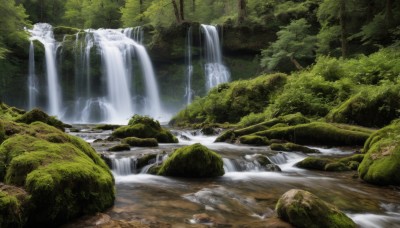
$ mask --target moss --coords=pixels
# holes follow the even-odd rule
[[[119,138],[135,137],[140,138],[156,138],[158,142],[163,143],[174,143],[178,142],[177,138],[171,134],[171,132],[167,130],[160,127],[161,128],[155,128],[150,125],[146,125],[142,123],[137,123],[135,124],[121,127],[115,130],[112,134],[112,136]]]
[[[217,134],[217,132],[214,127],[210,126],[206,126],[201,129],[201,133],[205,135],[213,135]]]
[[[306,153],[319,153],[319,151],[315,149],[311,149],[305,146],[300,145],[292,143],[272,143],[270,146],[271,149],[277,151],[296,151]]]
[[[65,34],[71,35],[75,34],[81,31],[79,30],[81,29],[71,27],[63,26],[57,26],[55,27],[54,27],[53,31],[55,35],[67,35]]]
[[[23,114],[26,113],[22,110],[18,109],[14,107],[11,107],[6,104],[5,104],[0,101],[0,115],[1,119],[6,120],[11,120],[18,117]]]
[[[297,126],[281,127],[267,130],[255,133],[256,135],[268,137],[270,139],[279,139],[291,141],[295,143],[302,144],[320,145],[337,146],[348,146],[363,145],[368,138],[370,134],[363,131],[359,131],[355,129],[351,130],[343,129],[331,124],[320,122],[312,122],[312,123],[296,125]]]
[[[147,173],[150,174],[157,175],[161,168],[161,165],[152,165],[154,166],[150,167]]]
[[[248,136],[243,136],[239,138],[239,142],[242,144],[254,145],[258,146],[269,145],[269,141],[268,138],[264,137],[251,135],[246,135]]]
[[[343,163],[339,162],[330,162],[332,163],[328,163],[324,168],[325,171],[349,171],[352,169]]]
[[[0,145],[5,139],[6,135],[4,127],[2,122],[0,122]]]
[[[371,135],[365,144],[363,149],[366,153],[364,158],[359,166],[358,171],[360,178],[370,183],[380,185],[400,185],[400,176],[398,175],[400,171],[400,145],[399,141],[400,135],[400,121],[393,121],[393,123]]]
[[[116,152],[121,151],[128,151],[130,150],[130,146],[127,144],[117,144],[119,145],[111,146],[113,147],[107,149],[107,151],[112,151]]]
[[[325,166],[330,163],[332,162],[332,160],[327,158],[309,157],[308,157],[303,160],[297,163],[296,166],[300,168],[316,170],[321,170],[321,171],[325,170]]]
[[[279,218],[280,218],[296,227],[303,228],[317,228],[321,227],[332,228],[349,228],[356,227],[356,225],[353,221],[337,208],[333,205],[327,203],[309,192],[297,189],[292,189],[281,196],[276,206],[276,210]]]
[[[158,146],[158,143],[156,139],[154,138],[143,138],[143,139],[135,137],[130,137],[126,138],[121,141],[122,143],[127,144],[134,147],[154,147]]]
[[[64,123],[58,120],[54,117],[49,116],[44,112],[39,109],[34,109],[30,111],[15,119],[16,122],[19,122],[29,124],[38,121],[42,122],[55,127],[63,131],[64,131]]]
[[[223,162],[221,156],[202,145],[197,143],[192,145],[180,148],[173,153],[163,164],[158,173],[160,175],[170,176],[189,177],[200,178],[211,177],[215,177],[224,175]]]
[[[122,125],[103,124],[99,124],[101,125],[97,125],[92,129],[99,130],[114,130]]]
[[[26,224],[27,218],[27,202],[29,201],[29,197],[27,193],[23,189],[12,186],[0,184],[0,226],[5,228],[10,227],[22,227]]]
[[[157,157],[157,154],[147,154],[137,159],[137,163],[136,165],[137,169],[140,169],[144,167],[145,166],[150,164],[150,161],[154,160],[154,162]]]

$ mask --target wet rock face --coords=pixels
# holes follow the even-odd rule
[[[292,189],[282,195],[276,206],[278,217],[294,226],[301,228],[317,228],[321,227],[332,228],[349,228],[356,227],[356,224],[342,212],[333,205],[327,203],[309,192],[297,189]]]

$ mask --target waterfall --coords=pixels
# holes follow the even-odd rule
[[[188,30],[186,40],[186,73],[185,71],[186,77],[186,86],[185,93],[186,101],[186,105],[188,105],[191,103],[193,95],[193,91],[191,87],[192,76],[193,72],[192,57],[192,28],[191,26]]]
[[[29,96],[28,101],[29,101],[28,105],[28,109],[30,110],[36,107],[37,103],[37,99],[38,89],[37,80],[35,72],[35,63],[34,48],[33,41],[30,42],[29,55],[29,62],[28,81],[28,94]]]
[[[230,73],[227,67],[223,64],[222,57],[222,51],[219,37],[218,32],[216,26],[202,24],[201,27],[204,34],[205,44],[205,65],[204,67],[206,79],[206,89],[209,90],[219,84],[231,81],[230,80]]]
[[[50,115],[60,115],[60,109],[62,106],[61,94],[61,90],[59,84],[59,80],[56,65],[56,57],[57,43],[54,38],[53,33],[53,29],[51,25],[44,23],[39,23],[34,25],[33,29],[28,31],[32,34],[31,35],[30,41],[37,40],[42,43],[45,49],[46,66],[47,82],[47,96],[49,99],[47,108]]]
[[[112,166],[112,170],[115,175],[122,176],[133,174],[132,170],[136,170],[136,162],[137,162],[136,158],[132,157],[116,158],[112,157],[111,160]]]

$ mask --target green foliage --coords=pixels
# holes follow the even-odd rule
[[[297,189],[292,189],[281,196],[276,206],[276,210],[279,218],[280,218],[296,227],[303,228],[316,228],[320,227],[335,228],[354,228],[357,226],[353,221],[337,208],[333,205],[327,203],[316,196],[309,192]]]
[[[305,19],[300,19],[298,20],[292,21],[289,25],[282,27],[280,31],[277,34],[277,40],[273,43],[266,49],[262,51],[261,65],[271,70],[275,68],[280,61],[285,60],[289,60],[293,62],[299,70],[301,66],[297,61],[297,59],[314,58],[314,51],[316,48],[316,37],[309,33],[310,26]]]
[[[23,189],[8,185],[0,184],[0,226],[5,228],[12,227],[21,227],[25,224],[27,219],[26,212],[25,208],[29,198],[27,194]]]
[[[212,177],[216,177],[224,175],[223,162],[221,156],[202,145],[198,143],[192,145],[180,148],[171,154],[169,158],[164,162],[161,168],[158,173],[160,175],[170,176],[185,177],[201,178]]]
[[[380,185],[400,185],[400,179],[398,174],[400,171],[400,146],[399,142],[400,134],[400,121],[396,120],[391,124],[381,129],[370,136],[364,146],[365,157],[361,163],[358,170],[360,178],[369,183]]]
[[[161,129],[160,123],[152,118],[147,116],[143,116],[136,114],[133,116],[132,116],[128,123],[128,125],[132,126],[136,124],[142,124],[146,125],[150,127],[158,130]]]
[[[269,145],[270,143],[268,139],[269,138],[257,136],[251,135],[245,135],[247,136],[242,136],[239,138],[239,142],[242,144],[254,145],[258,146]]]

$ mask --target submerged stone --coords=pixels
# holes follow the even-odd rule
[[[336,207],[320,199],[316,196],[309,192],[297,189],[292,189],[281,196],[276,206],[276,210],[279,218],[280,218],[296,227],[303,228],[318,228],[322,227],[327,228],[351,228],[356,227],[356,224],[348,217]]]
[[[211,177],[215,177],[224,175],[223,162],[221,156],[202,145],[198,143],[196,144],[180,148],[175,151],[170,156],[163,164],[161,168],[157,174],[167,176],[188,177],[201,178]]]

